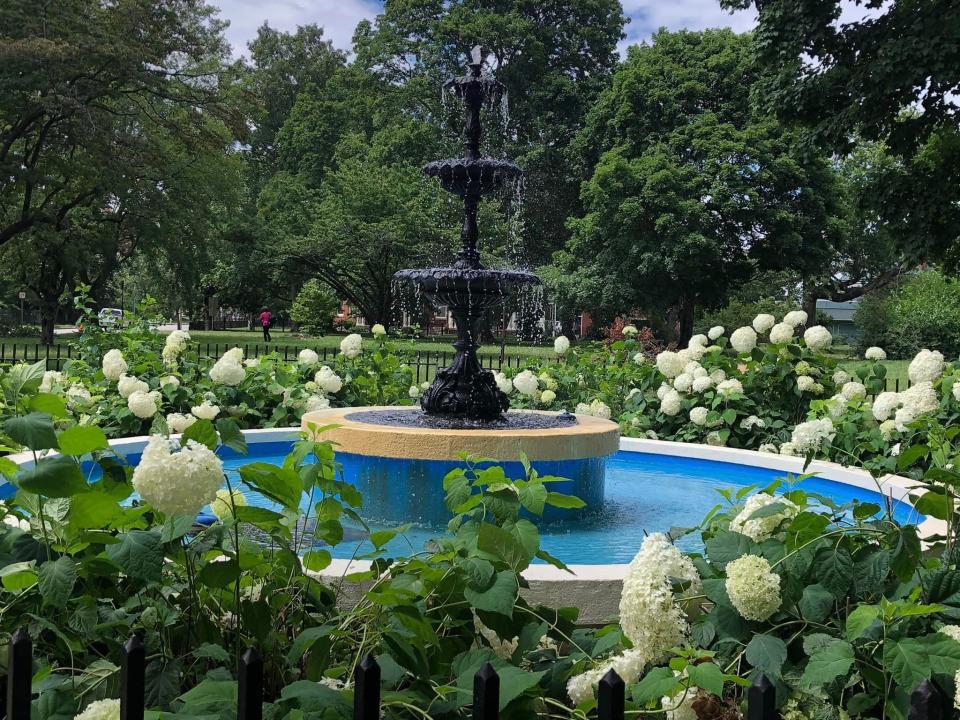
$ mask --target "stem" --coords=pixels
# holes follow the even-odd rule
[[[237,672],[239,672],[242,650],[242,622],[240,609],[241,601],[241,595],[240,578],[238,577],[234,582],[235,617],[236,625],[236,652]],[[239,524],[236,518],[236,506],[234,500],[233,490],[228,474],[224,473],[224,476],[228,490],[234,540],[234,545],[235,559],[238,565],[238,571],[240,566],[240,552]]]

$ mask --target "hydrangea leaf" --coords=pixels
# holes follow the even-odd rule
[[[719,666],[711,662],[706,662],[688,666],[687,671],[692,684],[705,690],[719,697],[723,697],[723,674]]]
[[[47,449],[58,449],[58,442],[52,417],[46,413],[40,412],[32,412],[25,415],[12,417],[5,421],[3,428],[5,433],[16,442],[26,448],[36,451]]]
[[[47,562],[40,566],[38,572],[38,586],[44,601],[55,607],[64,607],[69,599],[77,579],[78,574],[75,561],[67,556],[61,556],[55,560]]]
[[[867,630],[878,618],[880,614],[880,607],[875,605],[859,605],[847,616],[845,632],[848,640],[852,641],[861,637]]]
[[[831,592],[820,583],[804,587],[799,604],[799,608],[804,619],[819,622],[823,620],[830,614],[835,598]]]
[[[82,456],[96,450],[108,448],[109,444],[106,435],[98,426],[74,426],[63,431],[59,434],[58,441],[61,452],[68,455]]]
[[[225,418],[219,418],[216,422],[216,429],[219,433],[220,443],[240,454],[247,454],[247,444],[245,438],[236,421],[232,418],[227,417]]]
[[[818,553],[815,565],[815,572],[820,584],[832,593],[838,598],[845,596],[851,585],[853,577],[854,565],[850,552],[841,546],[835,550],[831,548],[824,548]]]
[[[66,498],[90,490],[79,464],[70,457],[61,455],[41,459],[31,468],[26,468],[17,473],[13,479],[14,484],[27,492],[45,496],[51,498]]]
[[[519,588],[516,577],[515,572],[505,570],[496,574],[490,587],[481,591],[468,587],[464,589],[464,597],[475,609],[488,611],[512,617],[514,606],[518,596]]]
[[[680,678],[668,667],[655,667],[648,671],[638,684],[631,686],[631,695],[636,703],[642,705],[655,701],[658,703],[663,697],[675,694],[681,687]]]
[[[753,552],[754,544],[750,538],[735,532],[722,532],[708,539],[705,544],[707,556],[711,561],[722,568],[728,563],[742,556]]]
[[[884,666],[888,669],[902,688],[914,688],[919,682],[936,674],[948,675],[952,678],[960,668],[960,642],[942,633],[934,633],[919,637],[908,637],[886,645],[883,657]]]
[[[840,640],[833,640],[822,649],[815,653],[808,662],[800,679],[800,684],[809,687],[823,686],[848,672],[854,661],[854,650],[850,643]]]
[[[160,581],[163,559],[162,542],[159,533],[154,531],[133,530],[120,536],[120,543],[107,547],[106,552],[108,559],[118,564],[128,576],[148,581]]]
[[[772,677],[780,677],[783,665],[787,658],[787,646],[780,638],[766,634],[758,634],[753,637],[745,649],[745,656],[750,665]]]
[[[212,451],[216,450],[218,440],[218,436],[211,420],[199,419],[188,427],[181,435],[181,445],[185,447],[190,440],[204,445]]]
[[[99,492],[84,492],[73,496],[70,500],[70,506],[68,517],[71,527],[78,529],[106,528],[122,513],[121,508],[118,502],[107,494]]]

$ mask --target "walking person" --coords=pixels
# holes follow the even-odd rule
[[[261,322],[263,333],[264,342],[271,342],[272,340],[270,333],[272,315],[267,307],[263,307],[259,317]]]

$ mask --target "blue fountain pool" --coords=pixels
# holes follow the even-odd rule
[[[542,547],[568,564],[626,563],[630,561],[647,533],[697,525],[711,508],[724,501],[718,491],[725,488],[762,487],[779,478],[788,478],[787,472],[740,464],[641,452],[621,451],[607,458],[603,506],[586,519],[545,523],[541,527]],[[814,477],[798,481],[794,477],[781,485],[780,492],[790,489],[792,481],[808,492],[826,496],[841,504],[855,500],[884,504],[881,493]],[[241,487],[236,468],[253,461],[281,464],[291,445],[288,441],[250,443],[248,455],[240,455],[228,449],[221,449],[220,455],[235,487]],[[445,518],[429,526],[414,526],[387,546],[386,553],[407,554],[422,550],[426,542],[442,532]],[[360,528],[354,528],[333,551],[334,558],[360,557],[373,549]],[[918,522],[923,519],[905,501],[894,504],[894,517],[901,522]],[[698,536],[692,535],[681,539],[678,544],[688,550],[698,549]],[[247,493],[248,504],[270,507],[270,502],[258,495]],[[351,457],[343,457],[344,477],[351,482]],[[128,462],[136,464],[139,454],[127,454]],[[371,523],[373,530],[390,525]],[[384,459],[383,463],[404,462]],[[436,493],[442,496],[442,488],[437,487]]]

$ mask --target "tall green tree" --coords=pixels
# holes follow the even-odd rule
[[[759,19],[755,51],[762,77],[756,88],[756,101],[777,113],[784,121],[803,125],[820,145],[846,155],[858,140],[883,143],[899,164],[876,188],[883,211],[881,220],[893,229],[900,245],[918,259],[941,260],[959,266],[958,230],[960,226],[960,100],[960,5],[954,0],[891,0],[882,3],[873,0],[798,2],[794,0],[720,0],[726,8],[745,8],[756,5]]]
[[[699,32],[658,32],[651,44],[632,48],[626,63],[614,74],[611,87],[601,95],[577,141],[583,163],[593,173],[581,192],[586,214],[571,221],[574,236],[555,260],[575,280],[564,281],[564,288],[578,288],[581,302],[602,320],[637,308],[662,314],[679,323],[681,342],[691,335],[695,307],[720,305],[731,288],[760,269],[795,268],[803,278],[815,275],[828,263],[842,237],[834,172],[825,157],[808,157],[797,138],[767,115],[754,113],[748,99],[755,78],[751,67],[751,37],[722,30]]]

